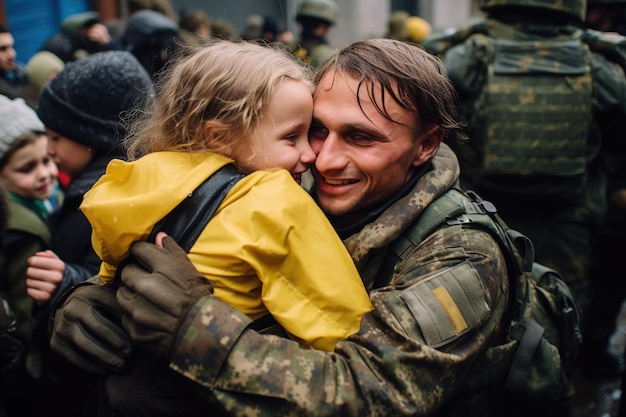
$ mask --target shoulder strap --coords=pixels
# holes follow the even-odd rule
[[[163,231],[173,238],[184,250],[188,252],[229,191],[244,175],[236,170],[232,164],[228,164],[218,170],[206,180],[193,192],[154,226],[148,240],[153,241],[158,232]]]
[[[229,191],[245,175],[236,170],[232,164],[228,164],[218,170],[206,180],[192,193],[154,226],[148,240],[152,242],[159,231],[163,231],[173,238],[187,252],[189,251]],[[282,329],[271,314],[267,314],[255,320],[249,327],[260,332],[283,335]]]
[[[391,249],[385,260],[377,277],[374,289],[387,284],[393,271],[393,266],[400,260],[407,256],[411,249],[419,244],[428,236],[441,227],[457,224],[467,224],[469,228],[477,225],[492,234],[502,249],[505,256],[511,277],[517,276],[523,272],[531,271],[534,258],[534,250],[531,241],[524,235],[507,227],[498,215],[496,207],[490,202],[482,199],[475,193],[471,191],[464,192],[456,188],[452,188],[435,200],[427,207],[414,224],[410,227],[391,245]],[[515,253],[519,254],[521,259],[516,259]]]
[[[163,231],[173,238],[184,250],[188,252],[229,191],[244,175],[236,170],[232,164],[227,164],[218,170],[207,179],[185,199],[154,226],[147,240],[153,243],[157,233]],[[116,271],[114,282],[110,285],[117,286],[121,281],[120,272],[128,263],[132,262],[130,255],[121,262]]]
[[[610,60],[618,64],[626,71],[626,37],[621,35],[611,34],[590,29],[586,29],[583,33],[582,40],[589,46],[591,50],[605,56]]]

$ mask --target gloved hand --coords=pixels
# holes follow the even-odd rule
[[[20,369],[23,365],[23,360],[25,355],[23,343],[15,337],[16,327],[16,323],[14,315],[7,301],[0,297],[0,374],[9,375],[8,370]]]
[[[121,311],[116,299],[114,287],[102,286],[88,282],[83,282],[72,289],[61,299],[53,317],[50,345],[51,349],[75,365],[87,371],[102,374],[112,372],[121,372],[126,369],[133,352],[132,342],[121,326]]]
[[[213,286],[204,276],[199,273],[187,257],[186,253],[169,237],[164,237],[162,249],[151,243],[140,241],[133,244],[130,251],[136,263],[131,263],[122,269],[121,274],[122,285],[117,292],[118,301],[125,314],[122,317],[122,324],[134,342],[148,350],[158,359],[169,361],[179,337],[180,329],[190,311],[199,299],[213,293]]]

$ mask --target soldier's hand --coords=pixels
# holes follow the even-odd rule
[[[122,328],[120,319],[121,311],[117,302],[114,289],[110,287],[84,282],[73,288],[59,303],[60,307],[55,311],[51,324],[52,329],[50,341],[50,348],[75,365],[88,371],[102,374],[112,372],[120,372],[126,369],[133,351],[132,341]]]
[[[117,296],[120,305],[125,313],[122,318],[122,323],[134,342],[148,350],[158,358],[169,361],[179,337],[178,333],[189,312],[198,300],[213,293],[212,284],[197,271],[184,252],[171,237],[164,237],[163,248],[147,242],[135,242],[131,247],[131,254],[136,262],[128,264],[121,272],[122,285],[118,290]],[[157,243],[160,239],[162,235],[157,237]]]

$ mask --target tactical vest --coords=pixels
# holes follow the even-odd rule
[[[488,349],[473,371],[464,392],[472,392],[484,390],[491,386],[505,389],[518,401],[529,407],[545,410],[558,406],[568,395],[567,367],[578,351],[582,338],[580,330],[580,310],[568,287],[558,272],[535,262],[532,242],[523,234],[507,227],[497,214],[496,206],[470,191],[466,193],[454,188],[449,190],[429,205],[412,226],[405,231],[391,246],[391,254],[384,264],[393,265],[406,256],[429,235],[441,228],[460,224],[465,228],[473,228],[487,231],[498,244],[506,259],[510,285],[510,306],[508,314],[502,319],[510,322],[507,340]],[[447,323],[447,316],[433,318],[434,323]],[[379,285],[387,283],[380,275],[377,280]],[[392,271],[388,269],[385,273],[388,282]],[[434,308],[429,314],[436,315],[438,310]]]
[[[475,130],[472,138],[480,159],[475,181],[482,187],[491,182],[495,183],[512,178],[528,178],[531,185],[534,178],[551,178],[556,184],[561,179],[583,178],[586,171],[587,156],[586,148],[592,121],[592,93],[591,56],[588,47],[579,39],[560,41],[514,41],[497,39],[477,33],[475,43],[485,51],[486,75],[483,88],[473,105],[471,124]],[[542,192],[546,184],[542,181],[535,181],[536,192]]]

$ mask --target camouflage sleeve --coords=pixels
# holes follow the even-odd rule
[[[608,151],[621,156],[626,156],[626,144],[623,133],[626,129],[626,77],[621,67],[598,53],[592,53],[592,64],[594,80],[594,98],[595,114],[594,118],[602,133],[603,147]]]
[[[284,416],[364,416],[383,415],[406,416],[429,415],[453,402],[460,386],[469,378],[473,365],[494,338],[499,335],[508,289],[505,262],[493,239],[485,232],[463,228],[459,225],[445,228],[431,235],[397,266],[391,285],[371,293],[375,310],[363,316],[360,331],[338,343],[334,353],[301,348],[295,342],[275,336],[261,335],[244,327],[248,321],[238,313],[212,297],[203,299],[196,307],[188,322],[190,329],[178,348],[170,367],[196,382],[207,402],[219,406],[227,415]],[[435,299],[462,301],[447,303],[446,311],[439,311]]]

